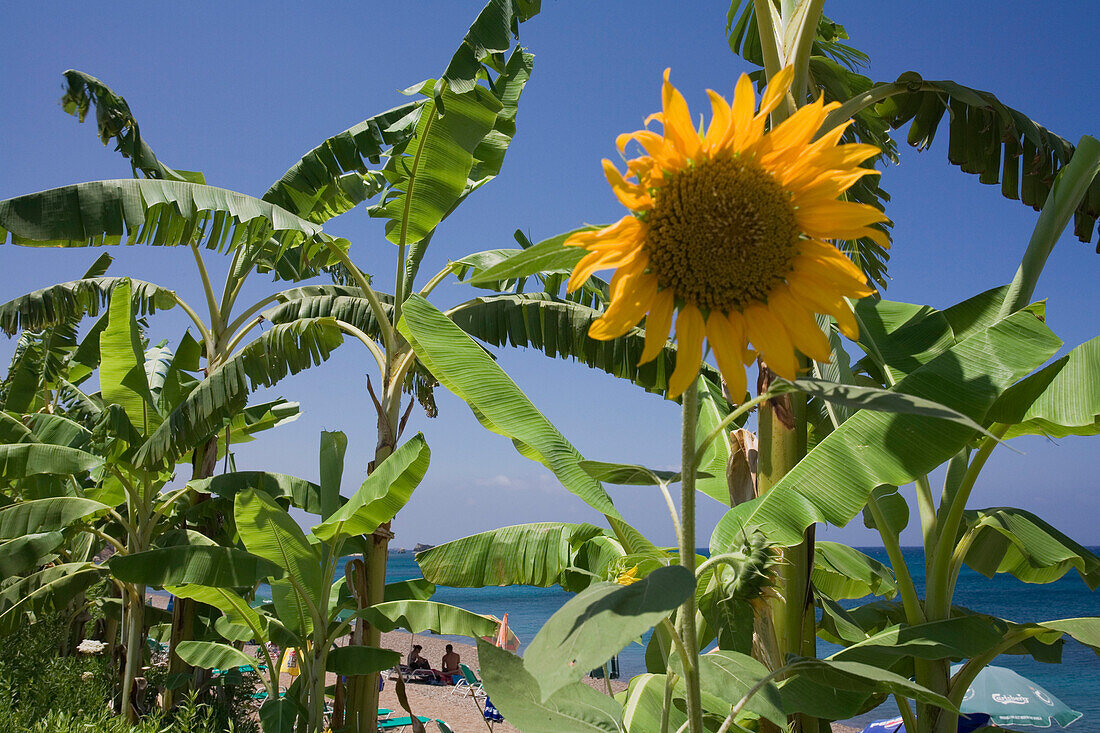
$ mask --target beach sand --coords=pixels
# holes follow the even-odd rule
[[[444,720],[455,733],[476,733],[490,730],[484,721],[481,704],[454,691],[454,687],[410,683],[405,686],[408,702],[415,715]],[[451,641],[431,634],[411,634],[402,630],[382,634],[381,645],[406,657],[414,644],[422,645],[421,655],[430,661],[435,669],[440,667],[446,644],[451,643],[462,662],[475,670],[479,668],[477,650],[475,645]],[[405,715],[396,695],[396,683],[387,679],[380,695],[380,707],[393,710],[395,715]],[[518,729],[506,722],[493,724],[492,731],[502,733],[515,733]],[[606,690],[604,680],[585,677],[583,681],[602,693]],[[856,729],[833,723],[833,733],[857,733]],[[625,690],[627,685],[625,680],[611,680],[613,692]],[[154,595],[149,597],[155,605],[163,608],[166,604],[166,597]],[[294,681],[290,675],[282,674],[279,682],[284,689]],[[426,726],[428,733],[437,733],[437,728],[433,722]],[[333,675],[329,673],[327,683],[335,682]],[[252,650],[247,648],[245,653],[252,654]]]

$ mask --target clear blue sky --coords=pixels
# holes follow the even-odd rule
[[[403,100],[397,90],[441,73],[482,1],[396,3],[23,3],[5,8],[5,42],[0,47],[0,198],[87,180],[129,177],[129,164],[96,141],[93,124],[79,125],[58,107],[63,70],[74,67],[99,77],[127,98],[147,141],[169,166],[204,171],[210,184],[258,195],[319,141]],[[536,55],[534,74],[520,105],[519,130],[501,176],[462,206],[441,228],[422,273],[472,251],[512,245],[512,232],[520,227],[536,241],[587,222],[602,223],[623,215],[601,175],[599,160],[614,155],[614,136],[635,129],[658,107],[660,74],[667,65],[694,109],[702,111],[708,86],[729,95],[738,75],[750,68],[727,49],[722,2],[544,2],[543,13],[522,27],[522,40]],[[825,13],[847,26],[853,44],[871,55],[871,78],[890,81],[906,69],[988,91],[1070,140],[1100,132],[1093,2],[883,2],[832,0]],[[896,223],[888,298],[943,307],[1011,279],[1037,214],[947,164],[945,131],[923,155],[903,145],[901,166],[886,168],[883,183],[894,197],[887,211]],[[440,418],[429,421],[418,411],[409,428],[425,431],[434,453],[429,474],[395,524],[398,546],[440,541],[505,524],[547,520],[600,521],[593,511],[559,487],[549,471],[518,456],[507,440],[482,430],[462,403],[439,389]],[[530,351],[502,351],[500,363],[587,457],[670,467],[678,463],[678,407],[603,374]],[[304,416],[239,451],[238,465],[316,477],[318,432],[340,428],[350,436],[345,492],[357,486],[374,448],[374,418],[363,380],[372,366],[362,348],[349,343],[326,366],[284,381],[273,392],[302,402]],[[1087,439],[1016,441],[1024,456],[999,449],[974,495],[974,506],[1013,505],[1033,510],[1083,543],[1100,544],[1095,512],[1097,449]],[[1100,306],[1093,287],[1100,257],[1068,235],[1056,249],[1037,292],[1049,300],[1048,321],[1069,347],[1100,334]],[[77,276],[99,252],[3,248],[0,299]],[[190,255],[169,249],[115,248],[113,274],[128,274],[178,289],[188,300],[201,300]],[[394,254],[378,223],[355,211],[330,224],[326,231],[352,239],[357,262],[389,288]],[[663,506],[646,489],[612,490],[622,513],[657,541],[673,541]],[[864,545],[877,541],[857,520],[848,529],[825,528],[819,536]],[[167,312],[154,320],[152,337],[177,339],[186,324],[179,313]],[[474,295],[465,285],[447,285],[436,290],[436,302],[449,305]],[[705,541],[722,508],[704,497],[698,530]],[[258,300],[274,284],[256,276],[247,289]],[[227,264],[210,255],[211,267],[222,272]]]

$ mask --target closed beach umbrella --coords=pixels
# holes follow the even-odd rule
[[[1064,728],[1082,717],[1082,713],[1072,710],[1044,688],[1009,669],[995,666],[988,666],[978,674],[963,698],[961,709],[964,713],[977,712],[985,713],[991,716],[993,723],[1004,726],[1023,726],[1050,727],[1053,721]],[[953,676],[961,665],[953,665],[951,671]]]
[[[500,648],[506,648],[508,641],[508,614],[505,613],[500,623],[495,641],[495,645]],[[503,717],[491,702],[487,696],[483,712],[484,719],[490,722],[490,731],[492,722],[503,722]]]

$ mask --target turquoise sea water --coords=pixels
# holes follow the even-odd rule
[[[960,575],[954,600],[955,604],[1015,621],[1035,621],[1100,615],[1100,593],[1092,593],[1073,571],[1056,583],[1045,585],[1025,584],[1008,575],[999,575],[991,580],[965,568]],[[1078,731],[1100,731],[1100,659],[1087,647],[1067,638],[1061,665],[1037,663],[1029,657],[1001,656],[995,664],[1011,668],[1042,685],[1085,716],[1071,728]],[[497,616],[508,613],[510,626],[524,643],[529,642],[542,625],[571,595],[558,588],[517,587],[466,589],[440,586],[434,600]],[[390,555],[387,577],[391,581],[421,577],[412,553]],[[623,679],[644,671],[643,647],[633,643],[619,656]],[[920,548],[909,548],[904,552],[918,589],[924,586],[924,565]],[[892,703],[856,720],[862,722],[897,715]],[[883,563],[889,563],[881,548],[860,548]],[[825,655],[837,649],[821,642],[820,654]],[[860,605],[854,601],[844,604],[850,606]]]

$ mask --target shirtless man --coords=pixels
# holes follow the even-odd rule
[[[461,671],[459,667],[460,661],[460,657],[458,653],[454,652],[452,644],[447,644],[445,648],[445,653],[442,658],[442,672],[443,676],[452,675],[461,675]]]

